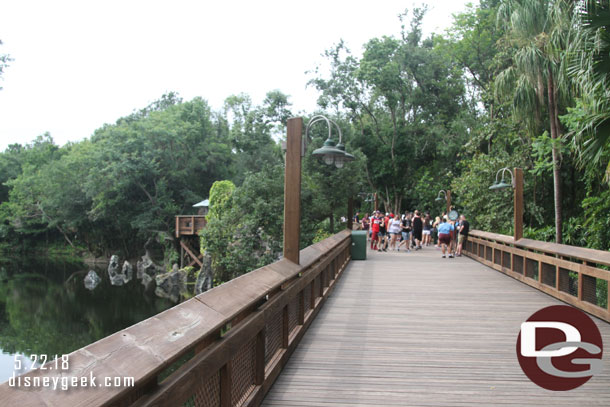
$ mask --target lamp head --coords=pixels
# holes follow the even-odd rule
[[[334,163],[337,157],[343,156],[344,152],[336,147],[334,141],[329,138],[324,143],[322,147],[317,149],[312,152],[312,155],[319,156],[317,157],[322,159],[326,164],[330,165]]]
[[[345,152],[345,145],[341,143],[340,143],[336,145],[337,149],[342,151],[344,154],[342,157],[340,156],[335,157],[335,163],[337,167],[338,168],[342,168],[343,164],[347,162],[353,161],[356,158],[351,154]],[[339,160],[341,166],[337,165],[337,160]]]
[[[507,188],[512,186],[512,185],[507,183],[503,180],[499,181],[494,181],[494,183],[488,188],[491,190],[497,190]]]

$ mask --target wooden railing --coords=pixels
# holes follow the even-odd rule
[[[610,291],[607,287],[610,283],[610,271],[599,267],[610,267],[610,252],[544,242],[523,238],[515,242],[513,237],[475,230],[470,232],[464,251],[466,255],[486,265],[504,273],[563,301],[581,309],[610,323]],[[598,280],[606,280],[605,284],[598,284]]]
[[[47,377],[51,381],[56,377],[96,377],[98,387],[82,388],[74,386],[67,391],[39,388],[9,387],[8,382],[0,385],[0,404],[8,406],[221,406],[256,406],[260,403],[336,283],[350,260],[350,232],[344,231],[300,251],[301,266],[284,259],[241,276],[159,314],[76,351],[68,356],[69,370],[35,370],[26,374],[30,379]],[[134,377],[135,387],[100,387],[107,377]]]
[[[185,235],[196,235],[198,231],[204,228],[206,224],[206,216],[202,215],[179,215],[175,217],[175,234],[176,238]]]

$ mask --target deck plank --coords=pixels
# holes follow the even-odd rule
[[[516,280],[465,257],[454,259],[441,259],[440,252],[432,247],[416,252],[368,253],[368,260],[351,262],[347,270],[264,401],[263,406],[303,407],[364,406],[504,406],[610,406],[610,358],[608,349],[604,355],[604,371],[579,388],[568,392],[551,392],[535,386],[521,371],[515,353],[516,340],[521,323],[537,310],[546,306],[563,303]],[[610,324],[593,317],[599,327],[606,346],[610,346]]]

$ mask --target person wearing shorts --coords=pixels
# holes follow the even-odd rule
[[[375,213],[373,217],[372,216],[370,224],[371,226],[371,247],[372,251],[377,249],[378,235],[380,230],[380,226],[381,220],[379,216],[379,213]]]
[[[460,257],[462,253],[463,246],[466,242],[468,238],[469,228],[469,223],[464,215],[460,215],[460,221],[461,219],[458,237],[458,241],[457,256]]]
[[[423,222],[420,216],[420,212],[416,209],[415,214],[412,220],[412,232],[413,238],[415,245],[415,249],[418,250],[422,248],[422,238],[423,226]]]
[[[380,217],[379,229],[378,236],[378,241],[377,245],[378,249],[379,252],[383,251],[387,251],[386,246],[385,248],[386,243],[387,223],[387,217],[385,217],[380,213],[379,217]]]
[[[428,246],[430,245],[431,237],[431,229],[432,229],[430,216],[427,212],[423,220],[423,229],[422,233],[423,241],[422,245]]]
[[[442,248],[442,258],[446,257],[445,252],[446,254],[447,249],[451,244],[451,234],[454,230],[454,226],[447,222],[445,218],[441,218],[441,222],[438,226],[438,230],[439,242]],[[449,253],[449,258],[453,258],[453,254]]]
[[[403,220],[402,218],[401,225],[402,241],[400,242],[399,247],[404,244],[406,248],[407,252],[410,252],[411,230],[411,214],[406,211]]]
[[[397,213],[394,217],[394,218],[390,220],[389,225],[389,231],[391,235],[390,248],[390,250],[397,250],[396,243],[397,240],[401,233],[401,222],[400,217]]]

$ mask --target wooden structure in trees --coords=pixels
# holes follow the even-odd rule
[[[198,234],[206,225],[206,217],[203,215],[179,215],[175,217],[175,237],[179,240],[181,248],[180,259],[180,267],[197,265],[201,267],[203,258],[199,248],[199,239]]]

